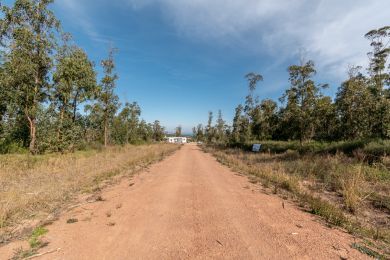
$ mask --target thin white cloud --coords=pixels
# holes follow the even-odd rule
[[[348,64],[366,65],[367,61],[366,53],[369,49],[369,44],[363,37],[365,33],[372,29],[390,24],[389,16],[390,0],[321,0],[228,0],[145,0],[124,0],[133,7],[137,9],[150,5],[159,5],[167,19],[172,22],[179,32],[187,37],[208,42],[216,41],[221,44],[226,44],[246,49],[250,51],[270,54],[279,59],[286,59],[296,55],[298,50],[302,48],[306,49],[309,57],[315,60],[321,70],[328,74],[339,79],[345,76],[345,71]]]
[[[272,56],[275,60],[274,66],[297,55],[298,51],[303,48],[307,51],[308,57],[315,61],[321,74],[340,80],[344,78],[346,69],[349,64],[367,65],[367,53],[370,47],[368,41],[363,37],[365,33],[372,29],[390,24],[389,16],[390,0],[244,0],[111,0],[111,4],[125,4],[137,11],[142,11],[143,8],[158,7],[168,22],[174,26],[179,34],[193,40],[221,44],[247,52],[255,54],[261,53]],[[76,20],[87,34],[95,41],[106,41],[89,20],[88,6],[97,3],[102,5],[107,3],[102,0],[63,0],[56,3]]]
[[[91,20],[92,15],[89,10],[91,10],[87,7],[95,2],[86,1],[82,2],[81,0],[63,0],[55,2],[58,7],[66,13],[67,19],[72,21],[79,26],[82,30],[91,40],[107,44],[111,44],[111,41],[98,32],[98,30]]]

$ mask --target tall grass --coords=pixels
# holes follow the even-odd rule
[[[240,144],[232,145],[248,151],[250,151],[254,142],[262,144],[261,148],[262,152],[279,153],[284,153],[290,150],[299,152],[301,154],[333,154],[342,153],[348,155],[356,155],[357,152],[364,157],[362,158],[373,161],[383,156],[390,155],[390,140],[357,140],[353,141],[324,142],[313,141],[301,143],[297,141],[254,141],[244,144]]]
[[[390,169],[386,163],[388,158],[383,158],[382,163],[367,164],[358,159],[340,154],[332,155],[303,155],[296,151],[288,151],[280,154],[264,153],[254,153],[246,152],[240,149],[222,149],[210,147],[204,147],[206,151],[210,152],[222,163],[227,165],[236,171],[250,175],[272,190],[299,201],[301,205],[313,213],[321,216],[329,223],[346,228],[351,233],[373,239],[381,240],[390,249],[390,227],[389,223],[390,213]]]
[[[101,182],[119,174],[129,174],[138,169],[160,159],[176,150],[178,146],[166,144],[117,147],[111,147],[100,151],[94,150],[78,152],[71,154],[54,154],[35,156],[27,154],[0,155],[0,238],[7,233],[8,228],[16,225],[27,219],[40,219],[59,209],[82,192],[90,192],[98,189]]]

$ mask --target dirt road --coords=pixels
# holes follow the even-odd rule
[[[283,209],[281,199],[274,195],[268,195],[260,191],[260,186],[249,183],[246,177],[239,176],[220,164],[211,156],[202,152],[196,145],[185,145],[180,151],[135,177],[131,182],[125,181],[102,192],[103,201],[84,205],[64,214],[58,221],[48,227],[49,231],[45,238],[49,243],[47,247],[42,248],[40,253],[59,249],[38,259],[222,259],[363,259],[368,257],[349,247],[354,240],[351,236],[339,230],[327,228],[315,217],[298,209],[287,201]],[[70,225],[66,223],[69,218],[75,218],[79,221]]]

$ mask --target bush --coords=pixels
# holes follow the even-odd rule
[[[386,141],[380,140],[382,141],[371,142],[366,145],[363,149],[363,152],[367,155],[378,157],[389,155],[390,155],[390,140],[384,140]]]
[[[28,151],[23,147],[24,146],[20,143],[18,143],[13,141],[7,140],[3,140],[5,141],[0,141],[0,154],[5,154],[24,153]]]
[[[299,142],[295,141],[253,141],[243,144],[231,144],[230,147],[239,148],[251,152],[253,144],[257,143],[261,144],[261,152],[268,152],[276,154],[284,153],[290,150],[293,151],[297,151],[301,154],[333,154],[342,153],[350,156],[354,156],[358,153],[362,153],[362,157],[369,161],[379,158],[383,156],[390,155],[390,140],[357,140],[353,141],[346,141],[332,142],[330,143],[313,141],[300,144]]]

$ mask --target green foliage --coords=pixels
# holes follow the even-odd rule
[[[109,52],[109,55],[107,59],[102,61],[102,66],[105,74],[101,81],[100,91],[98,95],[97,103],[95,104],[98,110],[100,110],[102,115],[102,121],[104,132],[104,145],[107,146],[109,141],[109,136],[110,126],[113,120],[119,106],[119,98],[114,92],[115,87],[115,83],[118,78],[117,74],[114,73],[115,66],[114,59],[114,52],[116,51],[112,48]]]
[[[335,154],[340,153],[352,156],[359,151],[364,156],[360,159],[368,159],[373,156],[379,158],[390,154],[390,140],[355,140],[351,141],[325,142],[318,142],[314,141],[301,144],[297,141],[254,141],[238,145],[231,144],[232,147],[239,147],[250,152],[254,143],[261,143],[261,152],[267,152],[279,154],[291,151],[296,151],[300,154]]]
[[[367,84],[367,80],[360,72],[360,67],[352,67],[349,71],[349,79],[341,85],[337,94],[336,102],[337,112],[340,119],[340,126],[342,130],[342,137],[346,139],[354,139],[365,138],[370,136],[371,131],[370,126],[371,116],[371,112],[373,105],[373,99]]]
[[[52,101],[58,112],[58,119],[56,133],[57,150],[61,151],[68,150],[73,150],[77,140],[81,139],[82,128],[77,121],[77,109],[80,104],[91,99],[97,94],[96,75],[92,62],[89,61],[85,52],[76,46],[68,46],[70,35],[64,35],[64,45],[60,48],[56,58],[56,68],[53,76],[54,86],[52,92]]]
[[[10,98],[20,112],[24,114],[30,130],[30,141],[29,148],[32,153],[36,153],[36,132],[37,114],[39,105],[47,99],[49,86],[49,76],[53,63],[51,57],[56,45],[55,34],[59,24],[52,12],[48,9],[48,5],[52,3],[52,0],[42,0],[38,1],[28,0],[16,0],[12,8],[5,6],[1,7],[5,18],[1,19],[0,40],[2,46],[5,50],[5,61],[3,65],[4,75],[3,85],[10,90]]]
[[[53,0],[16,0],[10,7],[0,4],[1,13],[0,30],[0,153],[24,152],[27,146],[32,154],[50,152],[72,152],[79,149],[87,149],[92,147],[101,149],[101,145],[139,143],[163,140],[165,133],[159,121],[149,124],[139,118],[141,114],[141,110],[137,103],[127,103],[121,111],[117,113],[120,107],[119,99],[115,92],[116,82],[118,77],[115,71],[114,50],[110,50],[108,58],[102,61],[103,75],[98,86],[94,63],[90,61],[87,54],[72,41],[70,34],[62,33],[62,41],[58,41],[61,30],[59,23],[49,7]],[[86,113],[81,115],[78,109],[83,105]]]
[[[180,137],[182,134],[182,126],[178,126],[177,128],[176,126],[175,132],[175,136]]]
[[[231,129],[225,126],[223,131],[221,122],[212,127],[213,113],[209,111],[209,118],[207,126],[204,130],[193,128],[194,136],[205,136],[204,140],[211,144],[226,145],[250,150],[252,143],[262,143],[264,150],[279,153],[289,150],[295,150],[301,153],[335,153],[340,152],[351,154],[362,148],[367,160],[372,161],[377,157],[388,153],[387,144],[371,144],[366,147],[368,140],[385,140],[390,138],[390,65],[388,61],[390,50],[386,43],[390,41],[390,27],[386,26],[369,32],[365,36],[371,43],[372,50],[369,54],[370,64],[368,69],[369,75],[364,75],[361,71],[362,67],[350,66],[348,73],[348,79],[342,83],[337,92],[335,100],[321,93],[321,89],[326,88],[328,84],[316,84],[313,79],[316,73],[314,62],[310,60],[305,62],[302,58],[299,65],[293,65],[288,67],[290,86],[280,99],[282,106],[278,107],[275,101],[268,99],[260,101],[255,93],[258,83],[264,79],[260,74],[250,73],[246,76],[249,86],[249,94],[245,97],[245,104],[240,104],[236,107]],[[286,143],[272,143],[267,140],[282,141],[289,141]],[[217,137],[223,135],[224,139]]]
[[[373,258],[378,259],[386,259],[385,256],[384,256],[369,248],[363,245],[356,243],[354,243],[350,246],[353,248]]]
[[[34,229],[29,240],[30,247],[33,249],[38,248],[42,245],[42,241],[39,239],[49,231],[46,228],[42,227],[38,227]]]
[[[369,142],[363,149],[364,154],[368,155],[369,156],[373,156],[378,157],[386,155],[390,155],[390,140],[381,140],[379,141]]]
[[[14,142],[14,141],[10,139],[7,139],[1,142],[0,143],[0,154],[15,153],[25,153],[26,149],[20,143]]]
[[[316,112],[318,112],[318,104],[321,98],[320,87],[324,87],[327,85],[317,86],[311,78],[316,74],[316,72],[313,61],[308,61],[299,65],[293,65],[288,68],[289,73],[290,87],[282,98],[282,100],[287,100],[287,104],[282,114],[282,120],[285,121],[286,126],[291,125],[291,131],[295,131],[295,138],[301,142],[312,139],[315,135],[316,125]]]
[[[301,197],[302,201],[306,202],[310,207],[311,209],[311,213],[318,215],[322,217],[328,222],[334,225],[339,226],[343,226],[348,224],[348,220],[347,219],[339,208],[336,207],[329,203],[328,203],[321,199],[316,197],[313,197],[307,194],[302,194]]]
[[[197,127],[193,127],[193,136],[195,140],[195,141],[200,142],[204,142],[205,140],[204,128],[202,124],[198,124]]]
[[[153,140],[158,141],[163,141],[165,136],[165,128],[161,126],[160,121],[156,120],[155,120],[152,126],[153,132]]]

